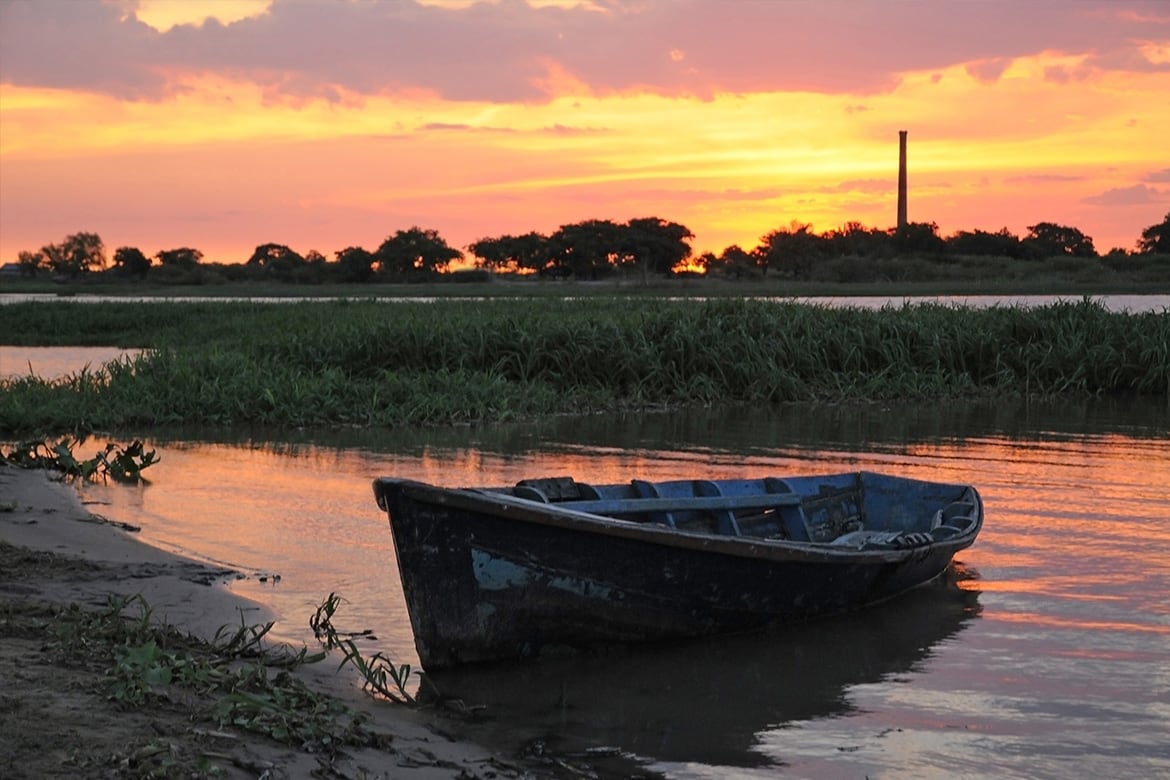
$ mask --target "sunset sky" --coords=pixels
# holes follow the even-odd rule
[[[373,250],[389,235],[412,226],[435,229],[457,249],[483,237],[556,229],[579,220],[660,217],[691,228],[695,252],[755,247],[764,234],[799,220],[823,232],[853,220],[882,229],[895,224],[898,130],[909,131],[909,219],[937,223],[941,231],[1006,228],[1020,235],[1039,220],[1076,226],[1093,238],[1098,251],[1133,247],[1143,228],[1163,221],[1170,201],[1170,0],[497,0],[0,0],[0,263],[79,231],[99,233],[108,252],[131,245],[150,255],[167,248],[195,247],[211,262],[240,262],[267,241],[328,255],[353,245]]]

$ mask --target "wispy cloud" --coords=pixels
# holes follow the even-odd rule
[[[13,85],[82,89],[129,99],[158,100],[181,91],[191,78],[211,74],[251,81],[290,98],[340,99],[342,94],[381,95],[421,89],[450,100],[541,102],[550,98],[550,74],[554,68],[597,95],[640,90],[656,94],[701,96],[783,90],[870,95],[891,89],[904,72],[936,70],[962,64],[981,82],[999,79],[1013,59],[1049,51],[1090,53],[1079,72],[1165,70],[1170,63],[1151,61],[1143,44],[1170,35],[1164,0],[1029,0],[934,0],[930,3],[805,0],[754,2],[747,0],[633,0],[569,6],[531,6],[519,0],[446,7],[401,0],[332,3],[275,0],[265,14],[223,24],[214,20],[157,31],[123,10],[123,3],[68,0],[39,0],[0,4],[0,78]],[[1057,69],[1048,78],[1072,78],[1074,72]]]
[[[1084,202],[1092,205],[1113,206],[1126,206],[1165,202],[1170,201],[1170,192],[1148,186],[1144,184],[1137,184],[1129,187],[1112,188],[1098,195],[1085,198]]]

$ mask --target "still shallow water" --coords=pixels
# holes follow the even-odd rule
[[[449,678],[442,684],[493,714],[474,734],[488,743],[510,744],[537,738],[563,751],[609,745],[640,757],[670,777],[1147,777],[1170,774],[1170,439],[1170,408],[1163,402],[830,407],[615,416],[424,432],[306,436],[295,440],[186,431],[149,440],[162,457],[145,487],[88,486],[83,495],[101,515],[141,526],[144,541],[237,568],[250,575],[230,587],[277,609],[280,637],[312,645],[307,618],[330,591],[346,599],[334,623],[342,630],[374,630],[367,647],[413,663],[415,656],[386,519],[375,506],[369,484],[376,475],[396,475],[448,485],[508,484],[525,477],[569,474],[594,482],[695,476],[761,476],[863,469],[977,485],[987,506],[985,528],[973,547],[960,553],[949,579],[863,613],[764,635],[719,639]]]

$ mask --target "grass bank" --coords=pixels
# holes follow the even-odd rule
[[[116,303],[79,307],[65,302],[6,306],[10,344],[83,344],[149,348],[137,358],[50,382],[30,377],[0,382],[0,430],[9,434],[61,430],[112,430],[174,424],[311,426],[344,425],[381,427],[507,419],[525,416],[681,405],[943,398],[1006,395],[1170,395],[1170,313],[1112,313],[1089,300],[1034,308],[962,308],[928,305],[866,310],[736,299],[694,300],[586,298],[577,300],[444,300],[430,303],[308,302],[283,305],[236,303]]]

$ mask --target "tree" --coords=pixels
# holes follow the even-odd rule
[[[405,231],[400,230],[383,242],[375,253],[382,273],[405,275],[414,272],[431,273],[444,270],[455,260],[464,257],[460,251],[449,246],[434,229],[422,229],[415,226]]]
[[[913,223],[913,222],[892,231],[892,243],[895,249],[900,252],[906,252],[928,254],[941,253],[947,245],[938,234],[938,225],[932,222],[928,223]]]
[[[106,262],[103,242],[97,234],[83,232],[68,236],[61,244],[49,244],[41,250],[47,266],[53,273],[73,278],[92,270],[105,268]]]
[[[891,237],[886,231],[876,228],[867,228],[859,222],[851,221],[834,231],[829,231],[823,235],[829,246],[829,254],[836,256],[874,257],[891,254]]]
[[[550,238],[550,263],[543,271],[556,275],[566,275],[586,279],[599,279],[612,273],[615,262],[620,255],[625,232],[624,227],[609,220],[587,220],[582,222],[561,226]]]
[[[959,231],[945,241],[950,252],[957,255],[1019,258],[1022,254],[1020,239],[1005,228],[993,233],[976,229],[972,232]]]
[[[492,270],[521,270],[540,271],[552,262],[551,249],[548,237],[538,232],[531,232],[518,236],[506,235],[496,238],[483,238],[468,246],[468,250],[480,259],[475,263],[476,267]]]
[[[1153,253],[1170,254],[1170,213],[1169,211],[1163,221],[1159,224],[1152,225],[1144,230],[1136,246],[1138,252],[1145,254]]]
[[[184,247],[159,251],[155,256],[163,267],[171,267],[186,270],[194,270],[203,256],[202,251],[192,248]]]
[[[757,275],[757,258],[737,245],[732,245],[725,248],[717,258],[712,252],[703,253],[698,259],[699,266],[703,268],[706,274],[712,276],[723,276],[736,279]]]
[[[34,277],[39,269],[46,268],[46,260],[43,251],[39,252],[20,251],[18,254],[18,262],[20,269],[20,275],[23,277]]]
[[[1036,259],[1065,255],[1081,257],[1096,257],[1097,253],[1091,238],[1075,228],[1048,222],[1041,222],[1027,228],[1030,232],[1023,241],[1029,255]]]
[[[827,255],[828,246],[826,240],[812,232],[812,226],[794,220],[787,229],[776,230],[764,236],[756,252],[757,264],[766,276],[768,268],[774,267],[786,275],[797,278],[806,276],[815,261]]]
[[[353,282],[367,282],[373,275],[373,265],[376,260],[375,255],[361,247],[352,246],[335,253],[342,281]]]
[[[260,269],[277,276],[287,276],[295,270],[305,264],[305,259],[286,245],[268,243],[257,246],[250,258],[246,262],[246,266],[251,268]]]
[[[687,260],[692,255],[692,248],[686,241],[694,237],[691,231],[683,225],[655,217],[630,219],[625,228],[625,234],[620,242],[621,254],[619,262],[639,268],[645,281],[650,273],[665,275],[671,273],[675,267]]]
[[[113,270],[119,275],[144,278],[151,267],[151,261],[140,249],[133,247],[119,247],[113,255]]]

